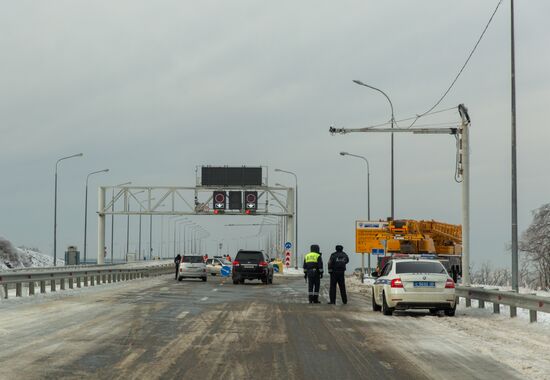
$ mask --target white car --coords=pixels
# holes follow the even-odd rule
[[[454,316],[456,308],[455,284],[448,274],[444,266],[438,260],[422,259],[392,259],[387,262],[373,286],[372,291],[372,306],[374,311],[382,311],[384,315],[392,315],[394,310],[417,309],[429,309],[431,313],[436,313],[442,309],[447,316]]]
[[[206,262],[206,266],[207,272],[213,276],[219,275],[223,266],[227,266],[231,268],[232,264],[228,261],[222,258],[219,258],[215,257],[217,258],[212,258],[207,260]]]
[[[200,278],[204,281],[207,281],[207,275],[206,266],[204,262],[203,257],[198,255],[183,255],[179,266],[178,279],[180,281],[184,278]]]

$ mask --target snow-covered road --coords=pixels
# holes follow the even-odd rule
[[[303,278],[299,276],[276,276],[274,285],[266,286],[258,282],[237,286],[223,278],[213,277],[206,283],[193,280],[178,282],[170,275],[10,300],[0,303],[0,378],[174,378],[202,378],[325,379],[369,378],[384,379],[550,379],[550,330],[547,323],[530,324],[521,318],[511,320],[505,315],[492,315],[490,310],[466,309],[460,305],[456,317],[437,317],[421,311],[395,313],[391,318],[370,310],[369,288],[352,279],[348,281],[350,303],[346,305],[308,305]],[[321,299],[325,304],[328,281],[323,279]]]
[[[413,352],[418,350],[416,343],[419,337],[415,337],[415,332],[428,330],[433,332],[433,347],[422,347],[433,351],[434,357],[450,349],[449,341],[453,343],[453,351],[458,346],[464,349],[456,352],[457,358],[463,361],[462,352],[476,352],[480,355],[492,357],[497,362],[512,367],[526,378],[539,379],[550,379],[550,315],[539,312],[538,323],[529,323],[528,312],[518,308],[518,318],[513,319],[509,318],[509,308],[501,305],[501,314],[492,314],[492,303],[486,303],[485,309],[479,309],[477,301],[473,300],[471,308],[466,308],[464,302],[459,303],[455,318],[432,316],[424,311],[418,311],[396,312],[396,316],[384,317],[389,327],[396,323],[409,326],[409,331],[404,337],[401,333],[402,343],[402,350],[404,354],[409,351]],[[366,294],[370,297],[370,287],[361,284],[358,279],[354,278],[349,283],[350,289]],[[374,320],[369,316],[365,316],[365,321]],[[437,366],[439,361],[433,360],[433,366]]]

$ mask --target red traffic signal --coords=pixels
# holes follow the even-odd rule
[[[256,211],[258,207],[258,192],[256,191],[245,191],[244,193],[245,209],[245,214],[249,214]]]
[[[213,194],[213,207],[214,211],[218,210],[222,210],[222,211],[226,209],[226,195],[225,191],[214,191]]]

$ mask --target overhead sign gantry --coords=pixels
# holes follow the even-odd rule
[[[195,216],[212,216],[216,215],[235,216],[251,215],[264,216],[272,215],[286,218],[286,239],[294,243],[295,239],[294,229],[295,211],[295,188],[278,186],[272,187],[268,185],[267,175],[262,177],[263,167],[216,167],[202,166],[200,169],[201,177],[197,177],[197,185],[188,187],[182,186],[103,186],[98,188],[98,264],[104,264],[105,230],[105,215]],[[110,200],[106,200],[106,194],[113,194]],[[273,209],[273,204],[279,207],[278,212]]]

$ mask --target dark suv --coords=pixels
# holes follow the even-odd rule
[[[272,263],[270,261],[267,255],[261,251],[252,251],[240,250],[237,254],[233,262],[232,273],[233,284],[244,283],[245,279],[251,280],[258,279],[267,284],[272,284],[274,272]]]

